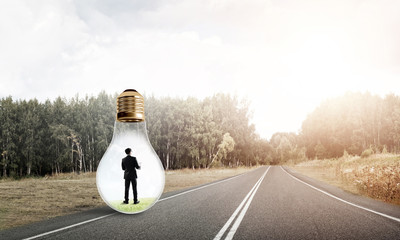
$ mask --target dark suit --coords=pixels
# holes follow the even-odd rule
[[[137,198],[137,184],[136,180],[137,176],[136,169],[140,169],[140,167],[137,162],[136,157],[133,157],[129,155],[128,156],[122,159],[122,170],[124,170],[125,188],[125,201],[129,203],[129,191],[130,183],[132,183],[133,193],[135,203],[138,199]]]

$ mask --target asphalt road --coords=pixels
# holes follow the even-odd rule
[[[159,202],[149,210],[135,215],[126,215],[118,213],[106,207],[61,217],[0,232],[0,239],[148,239],[335,239],[400,239],[400,207],[347,193],[337,188],[312,179],[278,166],[262,167],[248,173],[221,181],[181,191],[164,194]]]

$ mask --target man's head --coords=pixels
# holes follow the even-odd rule
[[[131,148],[127,148],[126,150],[125,148],[125,152],[128,156],[131,152]]]

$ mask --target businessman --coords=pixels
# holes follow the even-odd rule
[[[137,176],[136,169],[140,169],[140,167],[138,164],[136,157],[131,156],[132,149],[128,148],[124,150],[127,155],[126,157],[122,159],[122,170],[124,170],[125,188],[125,201],[123,201],[124,205],[129,203],[129,193],[130,183],[132,183],[133,192],[134,200],[134,204],[137,204],[141,201],[138,201],[137,194],[137,180],[136,182]]]

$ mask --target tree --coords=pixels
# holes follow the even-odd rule
[[[17,148],[16,149],[17,136],[15,135],[16,127],[16,106],[13,102],[12,97],[8,97],[1,100],[1,123],[2,121],[1,128],[1,149],[0,151],[2,159],[1,160],[1,165],[3,169],[2,174],[3,177],[7,177],[7,173],[11,167],[15,169],[16,160],[15,160]]]
[[[213,165],[214,161],[221,163],[225,158],[226,160],[227,155],[234,150],[235,142],[233,138],[231,137],[229,133],[225,133],[223,137],[223,138],[222,142],[218,145],[218,149],[212,160],[208,166],[207,168],[208,168]]]

